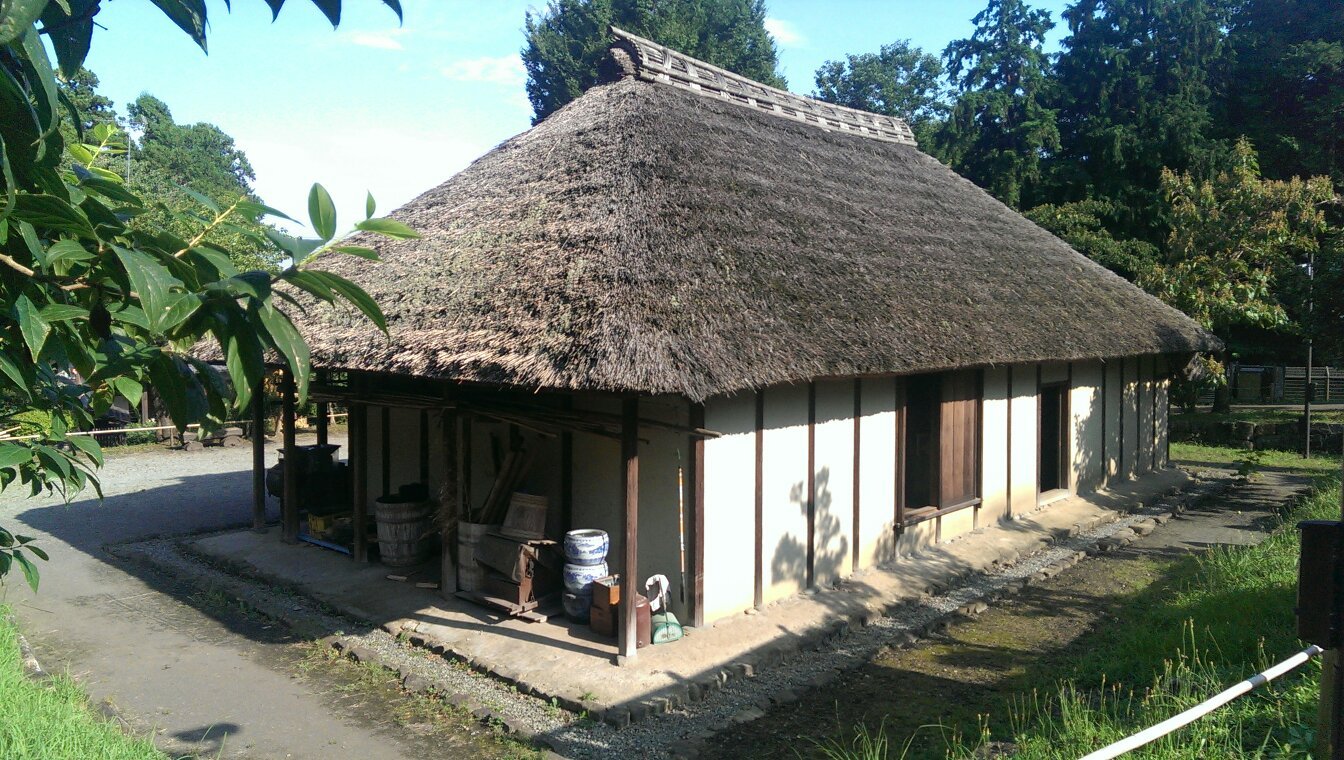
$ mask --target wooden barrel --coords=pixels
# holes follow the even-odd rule
[[[403,567],[419,564],[427,560],[433,547],[430,537],[432,530],[433,503],[428,501],[397,502],[378,499],[375,503],[375,518],[380,556],[383,564],[393,567]]]
[[[458,537],[458,554],[457,581],[458,589],[464,591],[475,591],[482,587],[484,578],[484,570],[475,560],[476,548],[480,541],[494,526],[486,524],[459,522],[457,527]]]

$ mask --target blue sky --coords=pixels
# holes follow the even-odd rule
[[[362,216],[365,190],[373,191],[382,215],[438,184],[495,145],[531,125],[519,53],[524,14],[545,4],[510,0],[403,0],[404,25],[379,0],[345,0],[344,18],[338,31],[306,0],[291,0],[275,23],[262,0],[234,0],[231,14],[220,0],[210,0],[209,55],[203,53],[146,0],[106,0],[87,65],[101,77],[103,93],[115,100],[120,110],[143,91],[167,101],[178,122],[212,121],[233,136],[255,166],[257,192],[270,204],[301,218],[310,184],[319,180],[335,195],[343,228]],[[970,35],[972,17],[984,7],[986,0],[945,0],[937,3],[902,0],[768,0],[770,30],[780,49],[781,67],[793,91],[807,95],[813,87],[812,73],[825,60],[877,49],[881,44],[905,38],[931,52],[940,52],[949,41]],[[1058,21],[1062,0],[1039,2]],[[1052,44],[1064,35],[1058,25],[1051,35]]]

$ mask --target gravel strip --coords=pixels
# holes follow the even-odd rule
[[[161,539],[117,548],[116,553],[150,563],[205,588],[219,588],[305,636],[323,637],[357,660],[376,663],[399,673],[408,691],[437,691],[450,703],[523,738],[533,740],[566,757],[659,756],[694,757],[700,744],[718,732],[764,716],[773,706],[793,701],[802,693],[828,683],[842,671],[862,665],[885,648],[908,646],[964,616],[984,611],[987,602],[1062,571],[1090,553],[1110,551],[1148,533],[1166,517],[1229,486],[1232,480],[1223,472],[1196,473],[1196,483],[1179,494],[1169,494],[1102,525],[1080,527],[1075,533],[1012,563],[957,579],[950,589],[908,602],[891,615],[873,614],[857,629],[840,624],[821,645],[786,653],[787,667],[758,668],[744,662],[730,666],[752,677],[721,679],[719,687],[699,700],[653,709],[658,712],[621,729],[585,719],[419,646],[415,635],[400,638],[344,617],[299,593],[227,572],[188,553],[179,540]]]

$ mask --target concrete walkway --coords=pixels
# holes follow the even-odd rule
[[[102,547],[159,534],[177,534],[247,524],[250,519],[250,451],[247,447],[190,453],[160,451],[111,457],[102,475],[105,502],[83,497],[68,507],[53,499],[24,499],[12,491],[0,498],[0,523],[16,532],[37,536],[52,560],[41,564],[41,587],[35,596],[15,573],[0,596],[14,608],[22,628],[48,672],[69,671],[96,701],[111,703],[137,731],[153,731],[160,747],[174,756],[197,754],[255,758],[389,758],[423,756],[427,748],[358,715],[337,709],[316,683],[292,677],[293,649],[265,632],[242,629],[236,620],[208,615],[209,605],[183,603],[184,593],[168,579],[137,566],[121,565]]]
[[[1079,528],[1114,519],[1115,511],[1183,486],[1189,478],[1179,470],[1167,470],[1119,486],[1107,493],[1061,500],[1006,525],[984,529],[887,566],[858,573],[833,590],[786,600],[752,614],[735,616],[708,628],[693,630],[677,644],[642,649],[633,665],[615,665],[615,643],[595,637],[587,626],[571,624],[563,618],[540,624],[497,616],[476,605],[385,579],[386,568],[353,565],[343,556],[309,547],[281,545],[275,538],[242,531],[207,537],[193,543],[197,552],[241,567],[247,575],[267,578],[299,589],[360,621],[424,640],[426,644],[518,685],[520,690],[620,725],[699,698],[725,679],[747,674],[753,666],[783,660],[806,643],[832,634],[836,626],[853,625],[964,575],[1009,562]]]

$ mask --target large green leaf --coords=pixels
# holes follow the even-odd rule
[[[358,230],[372,232],[396,239],[416,239],[422,237],[414,230],[400,222],[387,218],[376,218],[363,220],[355,225]]]
[[[71,436],[66,439],[70,444],[84,453],[101,468],[104,463],[101,448],[93,436]]]
[[[180,28],[190,36],[203,50],[207,50],[206,35],[207,11],[204,0],[150,0]]]
[[[114,252],[124,268],[132,286],[139,298],[140,304],[151,330],[161,332],[166,319],[170,316],[167,312],[170,302],[171,287],[181,284],[168,271],[165,267],[152,257],[140,251],[114,246]]]
[[[318,7],[334,27],[339,26],[341,15],[341,0],[312,0],[313,4]]]
[[[2,373],[13,383],[12,388],[16,389],[22,393],[27,399],[32,397],[28,388],[29,383],[22,371],[6,354],[0,352],[0,373]]]
[[[148,363],[149,378],[158,398],[162,400],[177,427],[182,430],[189,424],[205,419],[208,411],[208,406],[201,386],[185,363],[176,357],[166,353],[160,353]]]
[[[302,337],[287,316],[268,303],[256,309],[255,313],[266,330],[272,345],[285,359],[293,375],[300,399],[305,399],[311,369],[309,349]]]
[[[48,230],[49,234],[65,232],[89,238],[94,237],[94,230],[86,216],[82,211],[61,198],[45,194],[31,194],[22,192],[17,195],[12,215],[15,219],[28,222],[36,227]]]
[[[160,329],[167,331],[181,324],[199,309],[202,303],[201,297],[193,293],[170,293],[168,301],[168,305],[159,323]]]
[[[40,309],[39,314],[45,321],[49,323],[79,319],[88,319],[89,311],[82,307],[64,304],[50,304]]]
[[[68,13],[56,3],[51,3],[42,15],[43,29],[55,52],[63,75],[68,78],[74,76],[88,55],[94,23],[93,18],[99,10],[100,0],[69,0]]]
[[[339,294],[357,308],[377,326],[382,332],[387,333],[387,324],[385,316],[374,299],[356,284],[340,276],[330,272],[311,270],[307,273],[319,280],[333,291]]]
[[[335,236],[337,220],[335,205],[333,199],[323,186],[315,183],[311,188],[308,202],[310,221],[315,232],[324,241],[329,241]]]
[[[26,295],[20,295],[16,300],[14,310],[16,319],[25,342],[29,349],[33,361],[38,361],[41,352],[51,331],[51,327],[42,317],[39,310]]]
[[[33,452],[28,446],[18,443],[0,443],[0,469],[11,468],[31,461],[33,457]]]
[[[40,16],[47,4],[47,0],[0,0],[0,46],[7,46],[14,42],[19,36],[29,31]]]
[[[19,565],[27,582],[35,594],[37,592],[39,583],[39,573],[37,569],[27,557],[22,552],[22,550],[15,550],[11,553],[13,558]]]
[[[128,377],[123,376],[112,378],[109,382],[109,384],[115,392],[126,398],[129,403],[132,407],[138,406],[143,394],[143,385],[135,379]]]

